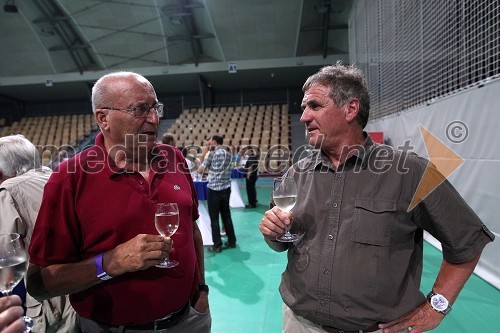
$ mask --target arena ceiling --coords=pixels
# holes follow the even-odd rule
[[[22,102],[67,99],[88,98],[90,88],[95,80],[104,73],[119,70],[133,70],[145,75],[152,81],[159,95],[199,91],[201,85],[207,85],[216,90],[295,87],[301,85],[306,77],[323,65],[339,60],[348,61],[348,20],[353,0],[44,0],[0,0],[3,8],[0,12],[0,98]]]

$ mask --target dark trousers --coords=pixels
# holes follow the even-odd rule
[[[248,178],[246,178],[246,189],[248,200],[250,206],[256,206],[257,202],[256,185],[257,177],[258,179],[257,175],[252,175]]]
[[[232,245],[236,243],[236,239],[229,206],[230,198],[231,188],[219,191],[208,189],[208,199],[207,197],[208,210],[211,222],[212,236],[214,247],[222,247],[222,242],[220,233],[219,216],[220,213],[225,231],[228,238],[228,243]]]

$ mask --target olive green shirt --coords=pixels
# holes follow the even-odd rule
[[[288,247],[288,263],[279,288],[284,302],[298,315],[319,324],[352,331],[368,327],[375,323],[393,320],[421,304],[426,299],[420,288],[423,253],[423,230],[427,230],[442,243],[444,259],[452,263],[461,263],[473,259],[494,236],[483,224],[448,181],[443,182],[413,209],[407,212],[413,196],[429,162],[412,153],[398,152],[387,146],[376,144],[368,137],[363,147],[359,145],[357,154],[336,169],[319,150],[294,164],[287,172],[286,177],[295,177],[299,190],[296,206],[292,209],[293,221],[292,232],[303,233],[303,238]],[[273,243],[272,248],[287,247],[281,243]],[[440,175],[434,168],[430,169],[434,175]]]

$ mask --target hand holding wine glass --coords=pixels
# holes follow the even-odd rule
[[[27,255],[20,239],[20,235],[16,233],[11,234],[0,234],[0,290],[4,296],[12,295],[12,291],[17,284],[23,279],[27,269]],[[25,332],[30,332],[33,325],[33,320],[29,317],[24,316],[23,319],[25,326]]]
[[[284,212],[290,212],[295,205],[298,192],[297,186],[295,180],[292,178],[285,178],[279,177],[274,179],[273,188],[273,199],[275,204],[279,208]],[[295,241],[299,239],[299,235],[291,233],[288,226],[286,226],[284,234],[278,236],[275,240],[282,242],[291,242]]]
[[[22,304],[21,298],[17,295],[11,295],[9,296],[5,296],[0,298],[0,327],[2,327],[2,332],[21,333],[25,332],[25,327],[24,322],[22,318],[24,311]]]
[[[155,226],[159,234],[170,237],[177,231],[179,224],[179,213],[177,203],[158,203],[156,208],[155,219]],[[179,262],[175,260],[169,260],[168,255],[163,262],[155,266],[161,268],[172,268],[178,266]]]

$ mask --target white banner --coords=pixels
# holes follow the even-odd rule
[[[449,180],[490,230],[495,234],[496,240],[486,246],[475,273],[500,290],[500,220],[494,210],[500,206],[500,132],[498,132],[500,123],[500,79],[487,83],[481,87],[476,87],[439,100],[434,103],[370,122],[367,127],[366,131],[383,131],[386,143],[394,147],[403,146],[408,139],[413,147],[411,150],[420,155],[428,158],[423,139],[420,132],[419,123],[465,160],[463,164],[449,176]],[[425,238],[433,245],[439,244],[428,233]]]

